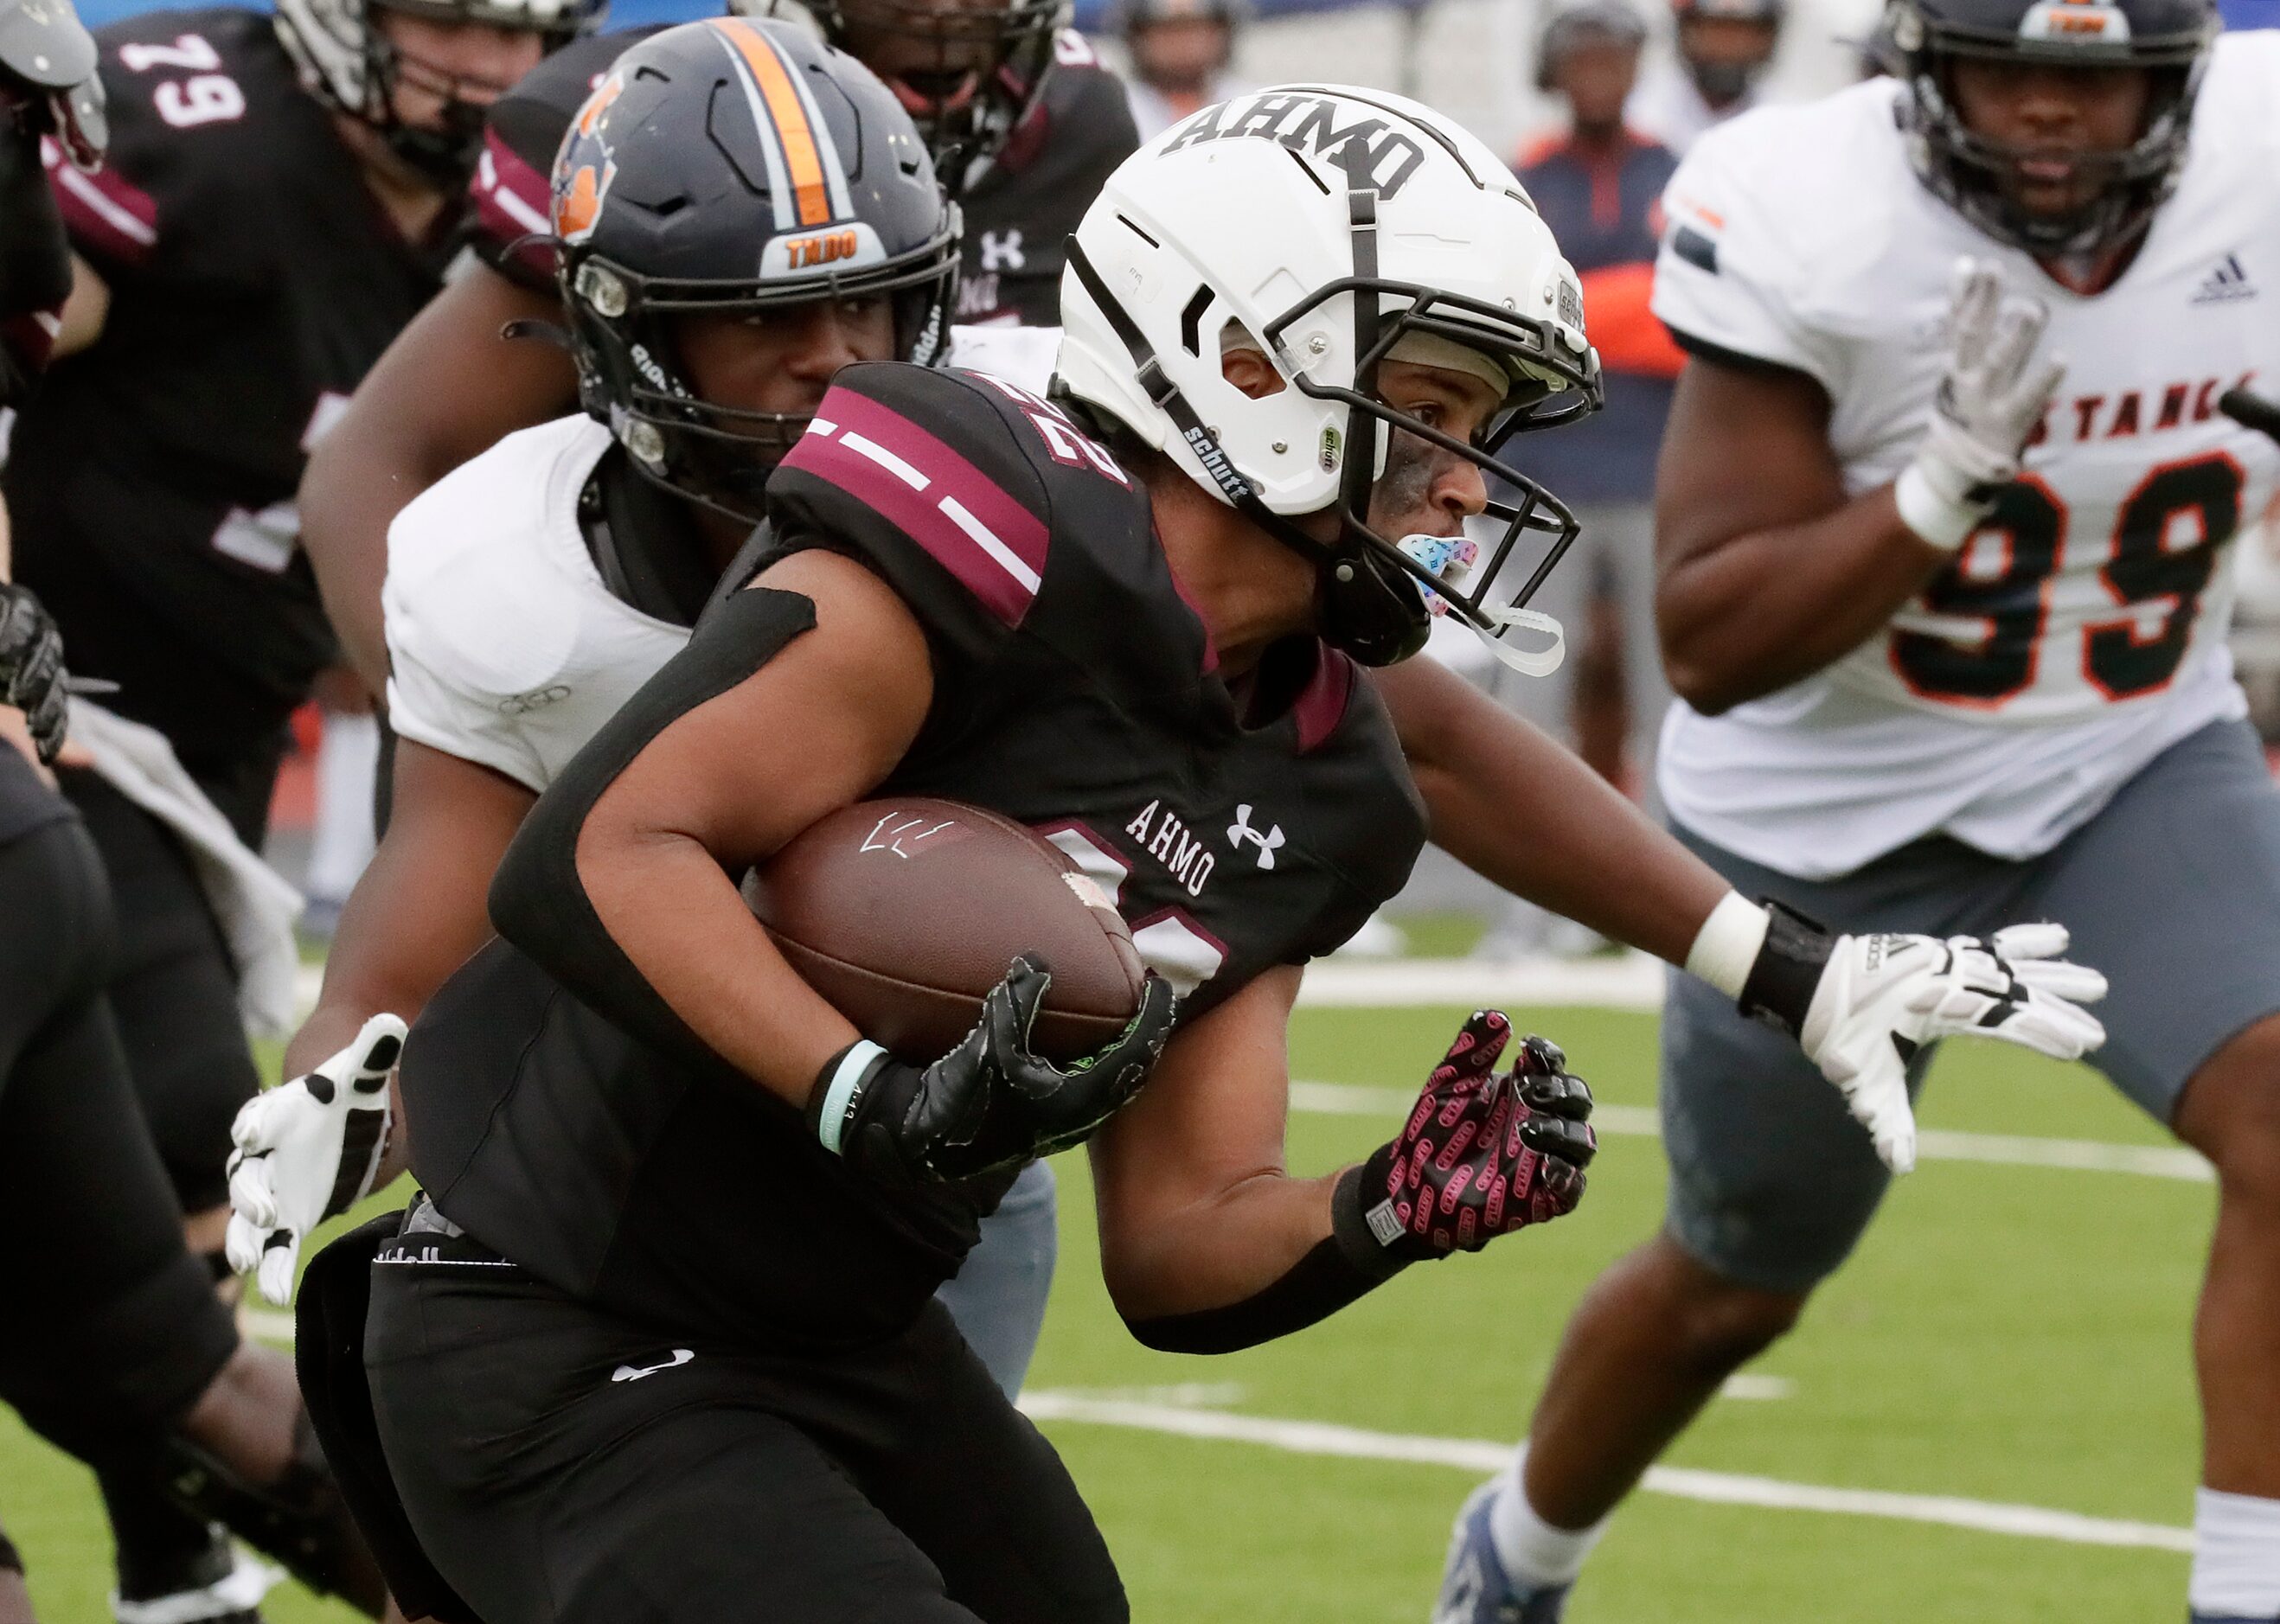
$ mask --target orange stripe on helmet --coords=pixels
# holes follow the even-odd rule
[[[725,19],[715,24],[730,38],[749,69],[777,129],[801,227],[826,224],[832,217],[823,163],[804,105],[783,61],[759,28],[740,19]]]

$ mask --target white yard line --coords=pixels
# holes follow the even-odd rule
[[[2193,1539],[2188,1528],[2099,1518],[2035,1506],[1794,1483],[1761,1477],[1658,1466],[1648,1472],[1642,1486],[1649,1492],[1699,1502],[1894,1520],[2081,1544],[2191,1552]],[[1235,1414],[1185,1406],[1089,1397],[1080,1394],[1049,1390],[1023,1394],[1020,1406],[1034,1420],[1116,1427],[1202,1440],[1246,1443],[1298,1454],[1445,1466],[1483,1474],[1503,1470],[1512,1457],[1511,1443],[1380,1433],[1332,1424]]]
[[[1581,1006],[1647,1011],[1661,1007],[1665,966],[1648,954],[1636,953],[1570,960],[1547,958],[1508,960],[1321,958],[1308,965],[1298,996],[1300,1006],[1347,1007],[1484,1006],[1488,1005]]]
[[[1720,1388],[1720,1396],[1725,1398],[1757,1402],[1782,1401],[1793,1397],[1796,1389],[1794,1382],[1789,1378],[1753,1372],[1740,1372],[1727,1377]]]
[[[1924,1129],[1919,1133],[1919,1158],[2124,1174],[2187,1181],[2210,1182],[2214,1175],[2209,1164],[2196,1152],[2183,1147],[2130,1146],[2096,1142]],[[1413,1091],[1299,1080],[1291,1083],[1290,1108],[1302,1112],[1398,1119],[1415,1104]],[[1644,1107],[1600,1104],[1593,1110],[1592,1123],[1604,1135],[1659,1136],[1660,1125],[1656,1112]]]
[[[291,1343],[295,1339],[296,1317],[290,1309],[281,1310],[241,1302],[236,1315],[240,1334],[248,1338],[273,1343]],[[249,1279],[244,1286],[249,1294],[255,1289]]]

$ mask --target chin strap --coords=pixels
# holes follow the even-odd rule
[[[1489,632],[1460,617],[1459,621],[1498,661],[1512,670],[1535,678],[1553,674],[1564,662],[1565,646],[1564,629],[1558,620],[1544,612],[1522,608],[1481,611],[1483,615],[1496,622],[1497,632]],[[1501,640],[1503,633],[1516,627],[1545,634],[1550,639],[1549,647],[1534,650],[1516,648]]]

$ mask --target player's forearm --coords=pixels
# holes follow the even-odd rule
[[[1293,1180],[1279,1173],[1263,1173],[1175,1213],[1160,1215],[1143,1226],[1121,1227],[1115,1243],[1104,1223],[1104,1265],[1118,1310],[1136,1340],[1159,1351],[1203,1354],[1234,1351],[1297,1333],[1338,1312],[1387,1281],[1402,1267],[1368,1233],[1353,1190],[1360,1169],[1351,1168],[1325,1179]]]
[[[1375,674],[1428,808],[1430,837],[1439,845],[1499,887],[1613,938],[1679,964],[1728,885],[1568,750],[1437,664],[1420,658]]]
[[[312,457],[299,492],[303,546],[310,559],[327,614],[339,638],[346,659],[375,692],[385,693],[389,663],[381,604],[386,571],[388,527],[401,507],[429,482],[414,471],[384,462],[384,450],[357,434],[353,406],[349,416]]]
[[[861,1035],[794,971],[743,903],[715,858],[696,841],[655,829],[613,829],[591,827],[579,854],[579,869],[599,922],[637,974],[698,1041],[740,1073],[795,1107],[805,1107],[824,1064]]]
[[[282,1074],[289,1079],[304,1074],[353,1041],[372,1015],[389,1012],[411,1024],[450,974],[491,935],[480,879],[466,888],[472,894],[456,904],[446,886],[406,875],[404,865],[388,861],[384,851],[368,868],[348,900],[328,955],[318,1004],[284,1050]]]
[[[1791,684],[1832,664],[1884,627],[1893,614],[1916,596],[1949,558],[1911,532],[1899,518],[1890,486],[1862,494],[1826,515],[1807,522],[1751,531],[1707,546],[1671,549],[1657,587],[1657,612],[1663,656],[1674,689],[1698,712],[1712,715]],[[1666,492],[1657,520],[1667,531],[1686,525],[1692,516]]]
[[[411,1024],[443,981],[493,936],[487,904],[487,887],[512,835],[535,798],[528,788],[480,766],[407,738],[398,743],[393,777],[395,819],[346,902],[329,951],[317,1007],[286,1047],[284,1076],[302,1075],[351,1043],[372,1016],[386,1012]]]

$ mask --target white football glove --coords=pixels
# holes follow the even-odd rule
[[[2040,299],[2007,292],[1994,266],[1965,258],[1955,266],[1947,323],[1948,356],[1926,435],[1894,489],[1902,520],[1930,545],[1954,551],[1983,520],[2002,487],[2018,479],[2023,450],[2064,375],[2064,362],[2055,358],[2037,360],[2035,352],[2050,315]]]
[[[2013,1043],[2059,1059],[2076,1059],[2104,1043],[2104,1028],[2082,1005],[2104,997],[2108,984],[2101,973],[2062,959],[2070,938],[2064,926],[2043,923],[2006,927],[1989,942],[1960,935],[1944,940],[1918,935],[1845,935],[1835,938],[1798,1035],[1801,1047],[1844,1095],[1852,1115],[1868,1129],[1881,1159],[1897,1174],[1914,1165],[1916,1132],[1906,1082],[1906,1065],[1922,1045],[1948,1036],[1976,1035]]]
[[[291,1303],[300,1247],[320,1221],[348,1210],[369,1192],[388,1138],[391,1113],[389,1087],[408,1028],[395,1015],[379,1014],[367,1020],[353,1043],[305,1075],[260,1094],[240,1108],[232,1126],[234,1150],[227,1164],[232,1209],[224,1247],[233,1270],[255,1274],[262,1297],[281,1307]]]

